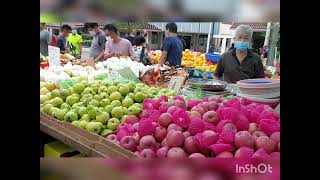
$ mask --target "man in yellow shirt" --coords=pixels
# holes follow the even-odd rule
[[[68,46],[70,47],[70,51],[71,55],[72,55],[78,58],[81,58],[82,46],[82,39],[81,35],[77,34],[77,31],[76,30],[72,30],[72,34],[69,35],[67,39]]]

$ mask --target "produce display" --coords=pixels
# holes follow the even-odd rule
[[[237,97],[223,103],[223,98],[214,98],[210,97],[202,100],[192,100],[186,101],[182,96],[174,96],[171,104],[168,100],[168,97],[163,96],[157,99],[145,99],[142,105],[142,111],[138,118],[135,116],[127,116],[123,123],[116,129],[116,134],[108,135],[107,138],[122,147],[135,153],[140,157],[149,158],[161,157],[176,158],[212,157],[223,158],[251,158],[258,159],[272,157],[279,158],[280,152],[280,116],[269,106],[255,103],[241,102]]]
[[[40,99],[41,111],[46,113],[61,121],[66,121],[94,133],[104,136],[113,132],[121,122],[125,120],[128,115],[138,116],[142,110],[142,103],[145,98],[156,98],[164,95],[173,96],[177,94],[173,91],[170,91],[166,89],[161,89],[148,86],[142,83],[125,82],[117,79],[85,80],[86,76],[79,77],[67,86],[62,84],[61,77],[57,77],[57,81],[51,81],[49,80],[40,82]],[[62,73],[70,73],[71,75],[76,72],[68,72],[67,67]]]
[[[183,51],[182,61],[182,65],[187,67],[191,67],[200,70],[209,71],[214,72],[216,68],[216,65],[211,63],[212,62],[208,62],[205,57],[205,54],[204,54],[200,52],[192,52],[188,49],[185,49],[184,53]]]
[[[182,65],[186,67],[189,67],[194,68],[199,70],[208,71],[214,72],[216,68],[216,64],[214,64],[206,60],[205,54],[204,54],[200,52],[193,52],[188,49],[185,49],[183,52],[182,61]],[[162,52],[161,50],[154,50],[156,51],[151,51],[149,57],[153,63],[159,63]]]

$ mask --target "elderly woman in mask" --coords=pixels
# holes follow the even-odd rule
[[[250,43],[251,45],[253,31],[251,27],[247,25],[241,25],[237,27],[235,34],[235,41],[233,49],[221,55],[220,60],[216,69],[214,79],[217,79],[225,81],[229,83],[235,83],[240,80],[247,79],[260,78],[264,78],[264,70],[263,66],[262,61],[259,55],[255,53],[250,50]]]

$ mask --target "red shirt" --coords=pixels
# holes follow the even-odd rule
[[[57,39],[56,41],[56,37],[57,36],[53,35],[52,36],[51,46],[55,46],[56,48]]]

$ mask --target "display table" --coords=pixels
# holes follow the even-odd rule
[[[71,146],[83,154],[90,157],[124,157],[128,158],[137,156],[135,154],[113,143],[98,135],[87,131],[75,126],[70,123],[57,120],[42,112],[40,112],[40,130],[49,135],[53,137],[67,145]]]

